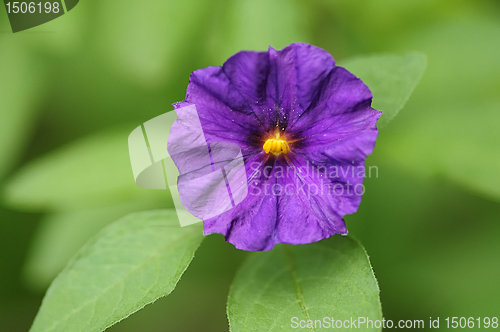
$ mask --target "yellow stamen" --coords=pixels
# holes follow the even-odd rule
[[[288,142],[284,139],[285,138],[280,136],[280,132],[276,130],[275,137],[267,139],[263,145],[263,149],[266,153],[267,154],[271,152],[275,155],[278,155],[282,153],[287,154],[290,150],[290,148]]]
[[[268,140],[264,143],[263,148],[265,150],[266,154],[269,153],[269,152],[271,148],[271,142],[272,141]]]

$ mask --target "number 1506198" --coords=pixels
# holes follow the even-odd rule
[[[10,15],[10,13],[23,13],[21,14],[30,13],[32,14],[37,13],[59,13],[60,10],[58,2],[45,2],[42,6],[42,2],[37,3],[33,2],[7,2],[6,5],[7,11]]]
[[[447,328],[498,328],[499,326],[498,318],[496,317],[489,318],[489,317],[478,318],[470,317],[469,318],[463,317],[448,317],[445,319],[447,323]]]

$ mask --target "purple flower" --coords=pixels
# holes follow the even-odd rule
[[[190,122],[186,115],[183,120],[182,106],[195,106],[207,146],[215,142],[235,143],[241,149],[249,194],[238,204],[218,215],[204,220],[204,234],[220,233],[238,249],[255,251],[272,249],[276,243],[305,244],[327,238],[337,233],[348,234],[343,217],[357,211],[363,192],[364,160],[373,150],[378,133],[376,123],[381,113],[371,108],[372,94],[365,84],[344,68],[336,66],[333,58],[328,52],[312,45],[296,43],[278,51],[270,47],[267,52],[242,51],[231,57],[220,67],[209,67],[192,72],[185,100],[174,105],[180,116],[172,128],[168,149],[180,172],[179,184],[187,173],[186,165],[191,164],[190,170],[203,168],[200,158],[170,152],[183,145],[186,138],[177,122]],[[181,200],[185,190],[179,185]]]

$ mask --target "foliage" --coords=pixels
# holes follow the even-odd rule
[[[345,314],[320,292],[330,289],[346,306],[361,299],[348,288],[358,282],[371,296],[358,310],[380,318],[380,303],[386,319],[422,319],[441,316],[490,316],[498,314],[498,258],[500,254],[498,221],[500,189],[498,147],[500,48],[495,41],[500,32],[500,8],[495,0],[398,1],[394,0],[341,1],[159,1],[146,6],[113,0],[105,2],[82,2],[70,13],[39,27],[12,36],[4,10],[0,10],[0,181],[2,196],[0,211],[0,320],[5,331],[26,331],[37,314],[32,331],[63,330],[101,331],[143,307],[140,311],[112,327],[109,331],[227,330],[224,298],[229,290],[228,317],[232,331],[265,330],[290,330],[290,316],[306,317],[297,297],[296,286],[301,288],[307,314],[314,318]],[[270,252],[247,255],[226,244],[221,237],[209,236],[197,251],[202,238],[200,227],[148,227],[156,222],[178,225],[172,210],[154,210],[173,207],[167,191],[146,191],[134,185],[126,148],[128,133],[139,124],[171,109],[170,104],[183,99],[189,75],[194,69],[222,63],[227,57],[241,49],[279,48],[298,40],[327,49],[339,63],[367,82],[374,95],[373,105],[384,112],[379,123],[380,135],[373,155],[366,162],[378,167],[378,175],[364,180],[367,190],[358,213],[345,217],[350,234],[307,246],[280,246]],[[365,253],[351,236],[359,240],[370,254],[382,297]],[[161,250],[177,237],[188,236],[169,250]],[[291,256],[298,282],[291,284],[290,261]],[[95,316],[73,315],[95,306]],[[305,278],[311,274],[328,276],[314,283]],[[309,308],[317,300],[329,309]],[[43,293],[52,281],[50,288],[37,315]],[[196,249],[196,257],[179,282]],[[343,284],[330,283],[332,277],[344,280]],[[246,311],[255,312],[242,324]],[[149,262],[147,256],[156,252],[158,257]],[[283,274],[271,278],[281,267]],[[334,264],[347,270],[333,269]]]

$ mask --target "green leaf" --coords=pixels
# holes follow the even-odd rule
[[[498,152],[500,111],[499,95],[500,87],[500,63],[498,59],[500,44],[490,42],[500,34],[500,22],[487,16],[479,15],[438,25],[430,29],[424,29],[415,33],[415,39],[398,40],[402,48],[422,49],[432,60],[418,91],[408,106],[405,118],[380,137],[376,155],[422,178],[433,177],[443,177],[473,192],[489,199],[500,201],[500,156]],[[474,65],[465,65],[472,60]],[[455,36],[462,36],[459,42]]]
[[[30,137],[28,134],[34,122],[36,109],[35,105],[40,96],[41,79],[40,74],[40,70],[34,66],[26,50],[21,46],[19,41],[12,38],[3,38],[0,42],[0,81],[0,104],[1,110],[0,133],[0,178],[11,167],[15,160],[21,153],[22,147]]]
[[[228,315],[231,332],[250,331],[294,331],[292,318],[295,317],[299,320],[322,320],[327,317],[344,320],[359,317],[368,317],[373,320],[381,320],[382,316],[378,286],[365,251],[356,241],[348,237],[336,236],[313,244],[296,246],[280,245],[268,252],[259,252],[252,255],[239,271],[231,288],[228,301]]]
[[[411,127],[402,129],[385,137],[387,144],[380,144],[380,156],[422,177],[437,176],[442,176],[472,191],[492,199],[500,200],[500,156],[498,152],[498,143],[500,139],[498,128],[500,121],[500,102],[489,105],[456,105],[445,112],[440,108],[436,108],[433,117],[423,117],[413,120]]]
[[[427,59],[425,55],[421,53],[414,52],[404,55],[378,55],[363,57],[358,57],[341,62],[340,65],[344,67],[363,80],[373,93],[373,108],[384,112],[376,125],[381,128],[391,121],[404,106],[413,92],[416,86],[422,77],[427,65]]]
[[[180,228],[174,209],[146,212],[129,215],[104,229],[99,235],[82,248],[56,279],[48,290],[30,331],[35,332],[66,331],[102,331],[163,296],[168,295],[174,288],[191,261],[195,252],[203,238],[202,229],[197,225]]]
[[[104,227],[114,221],[130,213],[159,208],[164,205],[164,201],[150,201],[142,202],[122,203],[117,205],[79,210],[57,212],[46,215],[41,221],[28,252],[24,269],[24,278],[30,288],[38,291],[46,289],[54,279],[63,269],[68,262],[81,247]]]
[[[442,316],[468,316],[493,317],[499,309],[500,285],[497,281],[500,274],[500,264],[491,264],[500,258],[500,224],[498,220],[500,205],[471,194],[445,181],[431,181],[415,177],[384,156],[377,155],[377,165],[387,176],[365,179],[367,189],[358,212],[345,217],[349,233],[354,235],[369,250],[372,263],[376,268],[378,281],[384,295],[383,305],[385,317],[409,316],[413,313],[419,313],[416,318],[440,312]],[[429,308],[429,299],[433,299],[431,308]]]
[[[92,206],[104,206],[120,202],[153,199],[162,196],[168,205],[167,197],[170,195],[165,191],[146,190],[136,186],[133,176],[128,151],[128,137],[133,127],[122,129],[117,129],[92,135],[71,143],[53,152],[49,153],[30,163],[22,169],[7,183],[4,195],[6,203],[19,209],[36,210],[66,210]]]

